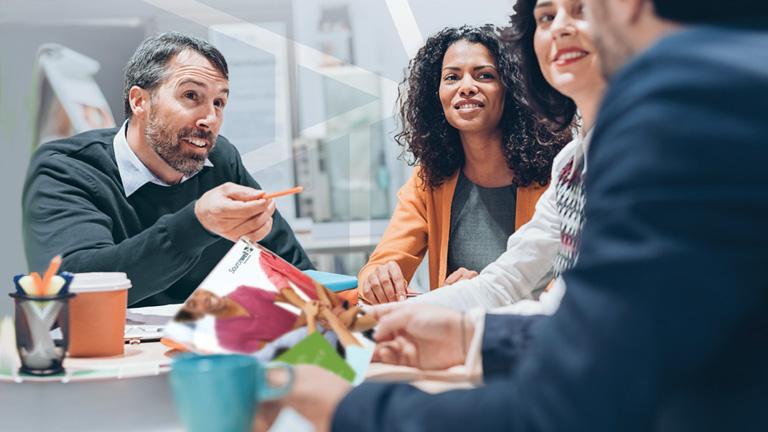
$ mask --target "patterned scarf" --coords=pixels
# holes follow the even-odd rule
[[[561,240],[559,249],[554,261],[554,276],[557,277],[574,266],[577,262],[582,229],[585,219],[584,209],[585,203],[584,180],[586,175],[582,173],[585,160],[584,152],[577,152],[561,170],[555,189],[557,210],[560,217],[560,233]]]

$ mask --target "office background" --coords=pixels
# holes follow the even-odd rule
[[[123,123],[122,68],[141,40],[149,34],[174,30],[205,38],[221,49],[230,64],[231,95],[222,132],[238,147],[250,172],[268,191],[300,184],[308,190],[296,198],[278,200],[278,206],[297,231],[306,232],[308,243],[322,244],[325,238],[342,247],[358,238],[374,239],[382,233],[395,202],[397,190],[404,182],[412,169],[399,159],[400,149],[393,140],[396,90],[409,59],[427,36],[444,27],[466,24],[504,24],[515,0],[484,0],[480,3],[451,0],[0,0],[0,164],[1,172],[0,272],[10,293],[12,275],[27,271],[21,232],[21,192],[31,151],[50,134],[50,115],[69,88],[50,84],[57,71],[42,61],[41,45],[53,43],[98,62],[98,71],[83,80],[95,82],[117,124]],[[355,273],[366,257],[363,243],[355,254],[313,253],[313,258],[322,270]],[[6,295],[0,296],[0,315],[11,313],[11,303]]]

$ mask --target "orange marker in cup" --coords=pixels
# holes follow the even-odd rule
[[[51,261],[49,266],[42,279],[42,286],[38,288],[41,291],[41,295],[45,295],[47,294],[54,295],[57,293],[50,293],[50,285],[53,277],[57,274],[62,262],[62,259],[60,255],[56,255]]]

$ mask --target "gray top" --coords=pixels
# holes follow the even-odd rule
[[[449,275],[457,269],[462,267],[479,272],[489,264],[497,259],[506,249],[507,238],[514,232],[515,223],[516,189],[514,185],[490,188],[483,187],[473,183],[460,171],[451,206],[451,216],[447,263]]]

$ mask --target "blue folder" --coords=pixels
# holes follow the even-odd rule
[[[337,292],[352,289],[357,287],[358,281],[356,277],[347,275],[311,270],[305,270],[304,273],[312,278],[332,291]]]

